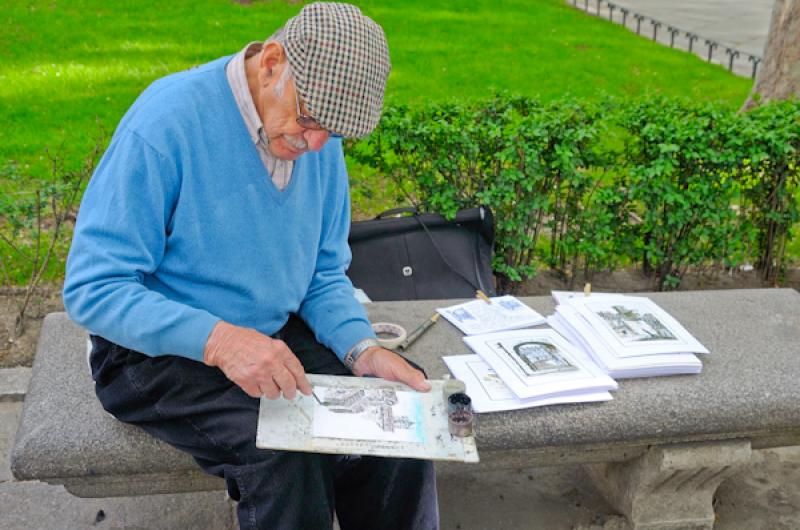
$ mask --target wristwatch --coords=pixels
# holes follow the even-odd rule
[[[380,346],[377,340],[373,338],[367,338],[358,342],[345,356],[343,361],[346,367],[352,371],[355,363],[360,356],[368,349],[374,346]]]

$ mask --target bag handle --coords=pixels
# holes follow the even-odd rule
[[[413,217],[419,214],[417,207],[413,206],[407,206],[405,207],[400,207],[387,210],[377,215],[374,219],[383,219],[387,217],[396,216],[400,214],[411,214]]]
[[[453,266],[446,257],[432,235],[427,226],[421,219],[419,209],[415,206],[407,206],[387,210],[377,215],[374,219],[381,219],[402,214],[410,214],[421,225],[433,246],[446,266],[463,279],[474,288],[487,293],[489,292],[484,285],[478,266],[478,260],[480,245],[479,237],[481,237],[480,233],[476,232],[475,237],[476,249],[475,272],[478,285]],[[485,221],[486,212],[482,205],[479,211],[481,221]]]
[[[444,263],[455,273],[463,279],[476,290],[480,290],[485,293],[488,292],[483,284],[482,278],[478,272],[477,261],[478,257],[476,254],[476,264],[475,262],[476,277],[478,282],[478,286],[469,278],[453,266],[445,256],[433,237],[425,223],[422,220],[419,215],[415,214],[414,217],[423,228],[435,249]],[[480,245],[477,238],[481,236],[476,232],[476,249],[479,249]]]

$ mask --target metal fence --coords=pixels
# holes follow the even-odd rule
[[[605,18],[614,23],[618,23],[639,35],[673,48],[677,47],[702,56],[710,63],[717,59],[733,73],[746,76],[748,71],[751,78],[755,79],[758,68],[762,58],[758,56],[724,44],[713,39],[704,37],[695,33],[658,20],[652,17],[638,13],[629,8],[604,0],[570,0],[573,6],[597,17]],[[719,49],[726,55],[721,57],[715,54]]]

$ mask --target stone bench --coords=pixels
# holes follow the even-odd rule
[[[699,375],[622,380],[612,402],[554,406],[478,416],[477,440],[483,468],[525,467],[585,463],[598,488],[635,528],[711,528],[713,521],[712,496],[719,483],[749,460],[751,449],[800,445],[800,393],[796,382],[800,369],[800,293],[790,289],[652,293],[650,297],[677,318],[711,351]],[[42,329],[31,383],[12,455],[12,470],[16,478],[62,484],[77,497],[100,497],[223,489],[223,480],[200,473],[191,458],[106,414],[97,402],[85,358],[86,334],[61,313],[48,315]],[[408,356],[426,368],[432,378],[448,373],[440,356],[467,353],[459,331],[443,320],[414,344]],[[378,302],[367,306],[372,321],[393,321],[411,330],[449,301]],[[549,297],[530,297],[523,300],[545,315],[555,306]],[[458,473],[466,464],[438,465],[440,473]]]

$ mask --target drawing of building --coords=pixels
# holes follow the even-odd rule
[[[674,334],[656,317],[650,313],[641,314],[637,311],[633,309],[628,309],[623,306],[616,305],[612,307],[614,311],[599,311],[597,314],[610,325],[612,329],[620,338],[632,341],[676,340]]]
[[[554,345],[546,342],[534,341],[527,341],[514,345],[513,349],[519,357],[533,373],[570,370],[575,369],[568,360],[558,353],[558,348]]]
[[[339,389],[329,389],[322,404],[331,412],[342,414],[360,414],[375,423],[385,432],[394,432],[399,429],[408,430],[415,423],[405,416],[394,416],[393,406],[399,402],[396,391],[388,389],[376,389],[372,390],[360,389],[341,388]]]
[[[381,406],[386,406],[390,407],[398,403],[396,392],[393,390],[386,390],[380,389],[372,390],[343,388],[329,390],[322,404],[329,408],[332,412],[343,413],[360,413],[370,407]]]
[[[384,432],[394,432],[398,429],[408,430],[414,424],[407,416],[402,416],[394,417],[394,413],[392,407],[379,407],[376,415],[373,419]]]

